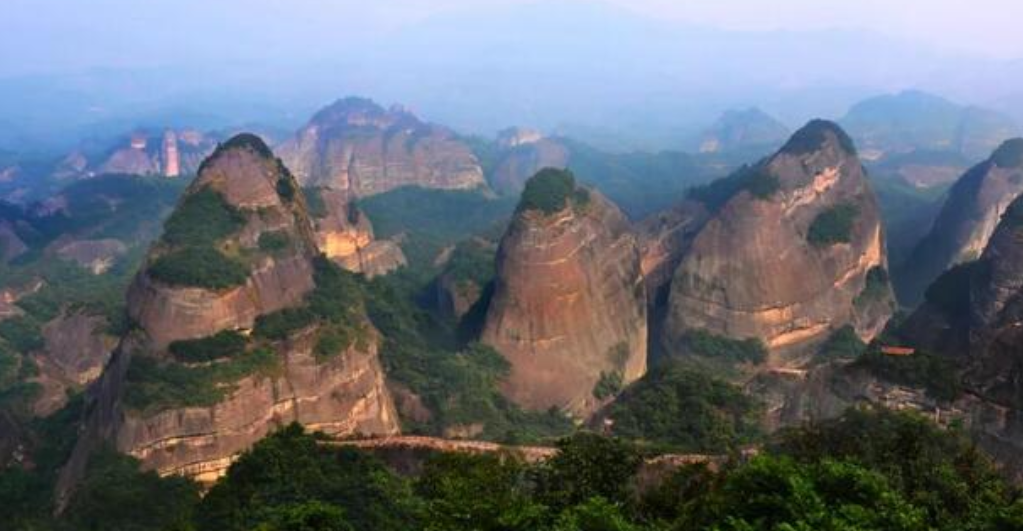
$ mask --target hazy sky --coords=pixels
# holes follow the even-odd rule
[[[529,0],[0,0],[0,75],[99,66],[153,66],[185,61],[209,48],[231,47],[232,41],[263,44],[269,49],[257,51],[272,54],[276,47],[285,55],[297,53],[287,43],[306,43],[309,55],[315,57],[317,47],[352,45],[427,19],[465,10],[483,11],[509,4],[537,3]],[[779,29],[787,30],[864,29],[924,44],[945,52],[968,52],[1001,59],[1023,58],[1023,40],[1018,33],[1023,14],[1023,0],[602,0],[659,19],[668,19],[720,28],[750,30]],[[594,4],[598,0],[560,0],[564,3]],[[247,51],[234,51],[242,59]]]

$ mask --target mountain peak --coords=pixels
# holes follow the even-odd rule
[[[527,181],[518,206],[517,212],[539,211],[546,215],[550,215],[561,211],[571,204],[580,205],[586,204],[589,200],[589,192],[577,185],[574,175],[571,171],[566,169],[544,168]]]
[[[829,143],[835,145],[850,155],[856,155],[857,151],[854,143],[847,133],[837,124],[831,121],[820,119],[814,119],[795,133],[780,151],[792,155],[804,155],[824,149]]]
[[[1014,138],[1004,142],[992,155],[991,159],[994,164],[1001,168],[1016,168],[1023,167],[1023,138]]]
[[[389,110],[380,105],[373,100],[365,97],[349,96],[338,100],[317,112],[312,119],[312,123],[326,124],[369,125],[379,127],[386,127],[403,118],[416,119],[413,115],[403,107],[399,105],[392,106]]]

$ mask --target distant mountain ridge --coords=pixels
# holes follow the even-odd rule
[[[856,140],[866,159],[875,159],[916,150],[931,151],[949,151],[975,158],[984,157],[1007,139],[1019,134],[1019,126],[1008,116],[985,108],[959,105],[941,97],[919,91],[905,91],[897,94],[879,96],[856,103],[839,122]]]

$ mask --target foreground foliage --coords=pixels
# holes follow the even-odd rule
[[[379,458],[356,449],[324,445],[295,424],[270,436],[245,453],[201,500],[187,481],[137,472],[134,460],[110,454],[97,456],[88,480],[78,489],[61,520],[48,519],[39,499],[23,494],[37,492],[28,473],[13,470],[0,474],[0,499],[15,530],[250,531],[424,530],[436,531],[873,530],[999,531],[1023,528],[1023,505],[1016,490],[998,476],[992,466],[960,432],[943,430],[919,415],[876,409],[852,409],[839,419],[784,431],[757,456],[731,459],[716,466],[693,464],[652,474],[638,448],[625,441],[582,432],[559,441],[557,456],[538,464],[528,464],[509,454],[438,454],[413,457],[422,464],[410,478],[397,475]]]

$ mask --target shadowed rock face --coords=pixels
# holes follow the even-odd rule
[[[281,339],[259,343],[258,350],[272,355],[270,367],[242,373],[236,380],[211,384],[229,386],[225,395],[190,406],[164,398],[139,404],[128,399],[138,383],[132,376],[133,363],[147,358],[154,371],[210,368],[199,361],[190,365],[177,359],[167,345],[176,340],[207,337],[226,330],[250,329],[257,318],[281,309],[299,307],[315,285],[313,260],[318,251],[302,194],[293,178],[260,140],[248,135],[230,140],[209,158],[178,209],[184,208],[191,195],[212,189],[244,219],[235,232],[214,244],[224,254],[241,249],[240,255],[250,260],[250,274],[242,285],[220,290],[167,284],[153,278],[150,270],[154,261],[182,244],[168,240],[167,234],[152,248],[149,259],[129,291],[129,310],[140,329],[123,338],[101,378],[87,393],[88,416],[83,434],[61,477],[58,491],[63,501],[84,472],[89,454],[100,445],[114,443],[117,449],[140,459],[143,467],[165,474],[179,473],[205,481],[217,478],[236,456],[271,431],[293,421],[336,435],[398,433],[398,421],[377,355],[378,335],[363,315],[365,337],[334,353],[324,353],[318,342],[324,322],[316,320]],[[267,233],[287,236],[287,245],[270,250],[259,243]],[[246,350],[231,356],[255,356]]]
[[[1023,408],[1023,368],[1023,333],[1020,328],[1023,323],[1023,197],[1016,199],[1007,209],[979,260],[946,273],[928,290],[928,301],[910,317],[904,333],[916,344],[940,353],[958,358],[966,369],[966,383],[973,391],[987,399],[1008,407]],[[939,342],[929,341],[928,333],[936,329],[944,333]],[[945,340],[946,335],[954,337],[959,341]]]
[[[623,214],[600,194],[590,190],[566,199],[559,210],[548,212],[520,207],[498,250],[496,286],[486,318],[482,339],[507,357],[512,369],[502,391],[514,402],[528,409],[543,410],[554,406],[584,417],[600,405],[593,392],[602,374],[618,373],[626,384],[641,377],[646,371],[646,305],[636,241]]]
[[[909,259],[900,269],[900,294],[907,303],[919,302],[925,288],[943,272],[954,265],[978,258],[985,248],[1006,208],[1023,190],[1023,157],[1013,156],[1014,153],[1023,153],[1023,139],[1014,139],[1004,143],[989,159],[971,169],[959,179],[949,192],[948,197],[930,232],[918,245]]]
[[[870,270],[887,267],[883,234],[875,199],[850,140],[836,125],[816,120],[800,131],[777,154],[730,178],[738,185],[696,237],[673,276],[664,336],[667,351],[681,353],[682,339],[688,330],[699,329],[738,339],[758,337],[770,348],[769,365],[785,365],[793,362],[806,347],[848,323],[865,339],[879,332],[891,311],[891,295],[885,278],[872,297],[859,297],[865,290]]]
[[[674,273],[693,241],[708,219],[709,214],[705,206],[698,202],[686,200],[674,208],[654,215],[644,220],[637,228],[641,255],[641,266],[648,296],[652,302],[657,300],[662,291],[669,286]],[[668,293],[664,293],[660,304],[665,302]]]
[[[295,137],[280,148],[282,158],[304,186],[320,186],[349,191],[358,197],[365,197],[400,187],[413,185],[429,188],[454,189],[470,189],[485,186],[482,169],[469,147],[444,128],[423,122],[407,111],[397,108],[387,111],[367,99],[347,98],[320,111]]]

